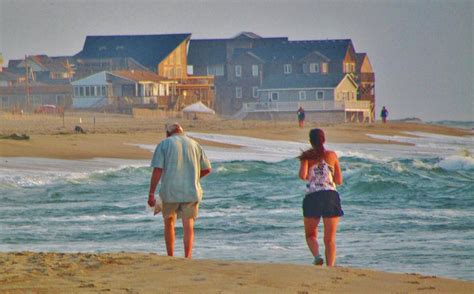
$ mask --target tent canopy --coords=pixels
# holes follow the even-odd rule
[[[185,113],[200,113],[215,114],[215,111],[209,108],[199,101],[184,108],[183,109],[182,111]]]

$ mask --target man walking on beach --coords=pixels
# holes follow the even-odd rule
[[[298,112],[297,110],[297,114],[299,125],[299,127],[302,128],[304,127],[305,113],[304,109],[302,108],[304,107],[299,107]]]
[[[386,123],[386,120],[388,116],[388,111],[384,105],[381,111],[381,115],[382,121],[384,123]]]
[[[159,191],[159,196],[163,201],[162,210],[164,221],[165,240],[168,256],[174,256],[175,226],[176,219],[182,218],[183,230],[184,234],[183,238],[185,257],[192,258],[192,249],[194,237],[194,222],[197,216],[199,203],[201,201],[203,192],[200,183],[200,178],[205,176],[211,172],[211,165],[200,145],[195,141],[185,135],[181,126],[177,122],[166,126],[166,132],[167,138],[156,147],[151,163],[153,170],[151,178],[148,200],[149,206],[155,206],[156,202],[154,193],[158,184],[161,179],[161,187]]]

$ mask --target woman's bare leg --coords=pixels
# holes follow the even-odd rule
[[[339,217],[330,217],[326,218],[323,218],[324,230],[324,234],[325,252],[326,262],[327,266],[334,266],[336,259],[336,233],[339,220]]]
[[[304,219],[305,235],[307,244],[313,256],[317,256],[319,253],[319,247],[318,243],[317,238],[318,225],[320,221],[320,218],[309,218],[305,217]]]

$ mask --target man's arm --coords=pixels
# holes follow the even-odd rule
[[[200,172],[200,178],[204,177],[210,173],[211,173],[211,168],[206,169],[202,170]]]
[[[155,206],[156,202],[154,195],[156,188],[160,180],[162,172],[162,169],[160,168],[154,168],[152,174],[150,182],[150,186],[148,200],[148,204],[151,206]]]

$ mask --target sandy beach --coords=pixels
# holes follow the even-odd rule
[[[64,253],[13,252],[0,254],[0,293],[204,293],[423,293],[473,293],[474,282],[431,276],[425,276],[414,273],[388,273],[372,270],[341,267],[330,268],[291,264],[255,263],[212,260],[188,260],[141,253]],[[185,120],[179,117],[158,118],[133,118],[127,115],[80,113],[70,113],[63,119],[57,116],[32,115],[14,116],[7,114],[0,116],[0,135],[7,136],[14,133],[30,135],[30,140],[0,139],[0,157],[33,157],[67,159],[111,158],[130,159],[150,159],[151,151],[140,148],[138,144],[154,145],[164,138],[164,123],[178,121],[190,132],[246,136],[265,139],[298,142],[306,142],[309,129],[319,127],[325,130],[328,143],[362,143],[401,144],[396,142],[374,138],[368,135],[401,136],[415,136],[405,132],[418,132],[456,136],[472,136],[472,131],[419,123],[390,122],[386,124],[350,124],[326,125],[307,123],[304,129],[299,129],[296,122],[250,121],[237,121],[220,118],[208,120]],[[239,146],[200,140],[203,145],[216,147],[235,148]],[[80,122],[87,134],[75,134],[72,129]]]
[[[400,274],[386,273],[369,270],[338,267],[331,268],[285,264],[267,264],[204,260],[189,260],[159,256],[155,254],[127,253],[104,253],[100,254],[74,253],[41,253],[22,252],[0,254],[0,263],[3,269],[0,275],[0,293],[101,293],[105,292],[116,293],[297,293],[301,294],[312,293],[472,293],[474,283],[431,276],[424,276],[412,273]]]
[[[306,142],[309,130],[315,127],[323,128],[326,133],[326,142],[337,143],[375,143],[382,144],[399,143],[373,138],[368,134],[391,136],[412,136],[404,132],[420,132],[456,136],[466,136],[473,135],[470,131],[429,124],[396,122],[368,124],[346,124],[326,125],[307,122],[304,129],[297,128],[297,122],[255,121],[243,121],[218,118],[205,120],[186,120],[180,117],[154,118],[134,118],[127,115],[83,113],[67,113],[64,121],[60,116],[44,115],[17,115],[3,114],[0,118],[0,135],[8,136],[14,133],[30,135],[30,140],[21,141],[5,139],[0,139],[0,157],[40,157],[66,159],[82,159],[100,157],[111,158],[144,159],[150,158],[150,152],[140,148],[134,144],[158,144],[164,137],[164,123],[179,121],[183,126],[185,131],[245,136],[265,139],[301,142]],[[223,147],[236,147],[212,142],[199,141],[204,145]],[[73,130],[75,125],[81,125],[87,134],[75,134]],[[94,116],[96,122],[94,127]]]

